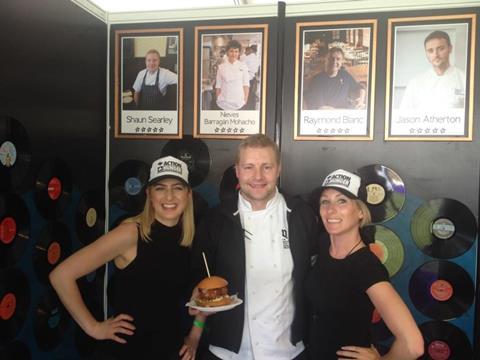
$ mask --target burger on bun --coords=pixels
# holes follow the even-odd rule
[[[227,305],[231,304],[233,300],[228,294],[228,290],[227,288],[228,282],[221,277],[217,276],[211,276],[202,280],[197,286],[199,292],[198,297],[194,300],[198,306],[205,307],[215,307]]]

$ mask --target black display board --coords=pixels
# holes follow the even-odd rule
[[[26,276],[29,291],[26,295],[20,291],[20,296],[29,296],[25,320],[13,335],[14,341],[2,345],[0,357],[41,359],[62,358],[77,359],[82,357],[73,335],[79,332],[71,319],[58,304],[46,279],[46,272],[71,252],[82,246],[76,228],[76,214],[82,195],[96,188],[103,208],[105,192],[106,72],[107,25],[71,1],[55,0],[44,2],[25,0],[5,0],[0,3],[1,30],[0,35],[0,51],[2,55],[0,70],[2,85],[0,89],[0,116],[13,118],[23,126],[30,144],[28,170],[20,183],[9,191],[23,201],[28,212],[30,234],[21,257],[9,265],[9,271],[20,271]],[[63,201],[63,209],[55,214],[56,219],[52,222],[44,217],[38,209],[34,196],[40,190],[45,196],[42,200],[47,207],[55,207],[58,200],[68,194]],[[36,184],[41,166],[48,161],[60,161],[67,166],[70,178],[66,179],[52,168],[44,169],[42,185]],[[58,226],[66,232],[62,238],[55,239],[51,226]],[[99,218],[90,211],[88,221],[92,223]],[[101,216],[102,208],[96,211]]]

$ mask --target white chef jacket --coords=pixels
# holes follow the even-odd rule
[[[293,263],[288,237],[287,208],[285,200],[278,190],[276,194],[267,204],[266,209],[258,211],[253,211],[249,202],[239,195],[238,207],[242,225],[245,231],[245,251],[246,263],[244,327],[240,349],[238,354],[222,348],[210,346],[209,350],[218,357],[227,360],[248,359],[263,360],[267,359],[276,360],[290,360],[299,355],[304,349],[304,344],[300,342],[294,346],[290,342],[290,331],[294,316],[293,283],[292,275]]]
[[[217,100],[217,105],[224,110],[237,110],[245,105],[245,101],[244,86],[249,87],[249,76],[247,67],[242,61],[235,60],[234,63],[226,61],[219,65],[217,72],[215,87],[220,90],[220,94]]]
[[[460,108],[464,107],[466,79],[464,72],[454,66],[450,66],[443,75],[439,75],[431,68],[426,72],[417,76],[410,80],[408,84],[400,106],[401,109],[447,109]]]

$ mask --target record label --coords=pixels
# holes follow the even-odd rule
[[[49,328],[52,329],[56,328],[59,324],[61,319],[61,316],[59,312],[58,308],[54,308],[49,315],[47,323]]]
[[[12,293],[8,293],[3,296],[3,297],[0,302],[0,318],[3,320],[8,320],[12,317],[15,312],[16,306],[16,298],[14,294]]]
[[[442,260],[428,261],[415,270],[410,279],[409,284],[409,294],[413,304],[420,312],[429,317],[438,320],[448,320],[456,318],[463,314],[469,309],[473,302],[474,298],[474,286],[469,274],[460,266],[452,262]]]
[[[105,224],[104,222],[105,218],[105,207],[103,191],[89,190],[82,195],[77,206],[75,215],[76,231],[80,241],[85,245],[90,244],[104,234],[105,230],[104,228]]]
[[[466,206],[459,201],[445,198],[446,199],[434,199],[426,202],[419,207],[415,212],[411,221],[411,233],[415,244],[422,252],[430,256],[442,259],[448,259],[460,256],[470,249],[476,239],[477,233],[477,227],[476,218]]]
[[[446,301],[450,299],[452,297],[453,293],[453,288],[449,282],[444,280],[435,280],[432,284],[430,290],[430,292],[432,296],[435,300],[442,301]]]
[[[62,190],[62,185],[60,180],[56,177],[52,177],[48,183],[48,187],[47,191],[49,196],[51,200],[56,200],[60,197]]]
[[[4,268],[16,265],[23,255],[29,243],[30,221],[30,216],[27,207],[20,196],[12,194],[0,194],[0,268]]]
[[[54,349],[62,340],[65,335],[65,331],[68,324],[68,319],[67,314],[57,296],[49,291],[41,300],[38,304],[34,312],[33,327],[35,337],[40,350],[47,351]]]
[[[455,231],[455,227],[454,223],[450,220],[446,218],[440,218],[436,220],[435,220],[432,225],[432,231],[433,235],[440,239],[448,239],[452,237],[454,235]]]
[[[459,328],[451,323],[442,321],[429,321],[420,325],[419,327],[424,339],[424,355],[419,359],[432,360],[461,360],[474,359],[473,354],[472,347],[468,338],[464,332]]]
[[[378,164],[364,166],[357,171],[362,180],[362,184],[359,190],[359,195],[360,199],[364,200],[370,211],[372,219],[372,223],[379,223],[387,221],[397,215],[401,210],[405,202],[405,189],[404,182],[396,172],[386,166]]]
[[[61,256],[61,248],[60,244],[56,242],[52,242],[49,246],[47,252],[47,260],[50,265],[54,265],[57,263]]]
[[[56,219],[62,216],[70,200],[70,196],[73,188],[70,171],[65,161],[58,159],[52,159],[44,162],[41,166],[38,172],[35,185],[35,191],[34,195],[35,203],[41,215],[47,219]]]
[[[30,145],[27,133],[25,129],[20,122],[10,117],[0,116],[0,190],[8,192],[15,190],[20,190],[20,186],[23,184],[24,178],[27,173],[31,160]]]
[[[88,227],[91,228],[94,226],[97,220],[97,211],[93,208],[89,208],[87,212],[85,217],[85,221]]]
[[[383,242],[377,241],[374,243],[369,244],[370,251],[372,251],[383,264],[388,258],[388,250]]]
[[[372,317],[371,322],[373,323],[377,323],[382,320],[381,316],[376,308],[374,308],[374,310],[372,314]]]
[[[5,244],[10,244],[14,239],[16,235],[17,231],[17,227],[14,218],[10,217],[5,217],[0,223],[0,241],[4,243]]]
[[[434,360],[447,360],[450,358],[450,354],[451,354],[450,348],[447,343],[443,341],[436,340],[431,342],[428,346],[428,353],[430,357]]]
[[[405,254],[404,248],[401,239],[390,229],[381,225],[370,225],[364,229],[372,233],[374,241],[368,245],[370,249],[377,257],[387,270],[390,277],[392,277],[399,272],[404,262]]]
[[[208,174],[210,169],[211,161],[209,150],[207,145],[201,139],[195,139],[190,135],[185,135],[181,140],[171,140],[166,144],[162,150],[162,156],[173,156],[185,162],[187,165],[189,173],[189,182],[192,188],[202,183]]]
[[[366,187],[367,197],[367,203],[374,205],[377,205],[383,202],[385,198],[386,194],[384,189],[381,185],[373,183],[372,184],[368,184]]]
[[[149,177],[149,167],[145,162],[138,160],[126,160],[117,165],[110,174],[109,183],[110,198],[113,203],[122,209],[135,214],[139,213],[144,207],[146,196],[144,191],[142,191],[143,187],[147,184]],[[89,202],[94,202],[94,199],[89,199]]]
[[[49,283],[48,276],[55,266],[66,258],[71,253],[71,243],[69,230],[65,224],[54,221],[47,224],[41,231],[38,242],[35,245],[33,257],[33,263],[35,272],[39,280],[43,283],[47,284]]]
[[[30,292],[29,283],[26,276],[22,271],[15,268],[8,268],[0,271],[0,346],[11,341],[17,336],[25,321],[29,306],[29,301]],[[2,359],[0,350],[0,358]]]
[[[17,157],[17,152],[15,146],[12,142],[8,141],[4,141],[0,147],[0,161],[2,165],[8,168],[13,166],[15,164]]]
[[[129,177],[125,182],[125,191],[128,195],[133,196],[138,195],[140,192],[142,187],[142,183],[141,182],[138,178],[134,177]]]

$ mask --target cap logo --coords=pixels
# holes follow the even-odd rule
[[[157,172],[157,173],[164,172],[174,172],[180,174],[182,174],[182,169],[180,164],[176,162],[172,161],[164,161],[158,163]]]
[[[324,182],[324,186],[336,185],[348,188],[350,186],[351,178],[350,176],[342,174],[334,174],[327,176]]]

